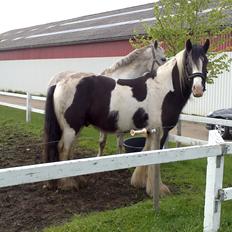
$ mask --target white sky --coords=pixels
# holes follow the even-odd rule
[[[94,0],[31,0],[1,0],[0,27],[0,33],[15,29],[32,26],[45,23],[74,18],[81,16],[86,15],[108,11],[118,9],[154,2],[154,0]]]

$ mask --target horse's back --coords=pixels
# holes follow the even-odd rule
[[[71,78],[82,78],[82,77],[94,75],[94,73],[77,72],[71,71],[63,71],[65,72],[61,72],[52,77],[49,82],[48,87],[50,87],[57,84],[59,81],[63,80],[67,80]]]

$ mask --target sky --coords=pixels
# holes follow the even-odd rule
[[[82,0],[1,0],[0,26],[0,34],[10,30],[32,26],[51,22],[68,19],[75,18],[80,16],[103,12],[118,9],[154,2],[153,0],[119,0]]]

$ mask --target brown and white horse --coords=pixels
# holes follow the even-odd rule
[[[143,75],[143,74],[147,72],[151,73],[155,73],[158,67],[166,62],[166,58],[164,54],[164,50],[159,45],[157,40],[147,46],[139,49],[136,49],[130,53],[126,56],[122,58],[115,63],[109,68],[106,69],[100,74],[105,76],[110,77],[116,80],[119,79],[133,79]],[[59,81],[63,79],[68,78],[73,75],[77,76],[77,73],[68,71],[67,72],[63,72],[56,75],[52,78],[49,84],[49,87],[56,85]],[[107,132],[100,130],[99,145],[98,156],[102,155],[106,142],[107,136]],[[122,153],[123,143],[123,134],[119,133],[117,135],[117,141],[118,153]],[[79,73],[78,76],[89,76],[95,74],[85,73]]]
[[[203,46],[197,45],[193,45],[188,39],[185,49],[179,53],[165,64],[159,67],[155,76],[147,74],[135,79],[120,79],[116,80],[102,75],[96,75],[82,76],[78,74],[74,74],[67,78],[61,80],[55,85],[50,87],[48,91],[45,113],[45,130],[46,140],[45,155],[46,161],[56,161],[69,159],[71,146],[75,138],[83,127],[91,124],[104,131],[111,133],[127,132],[133,129],[147,128],[149,130],[155,128],[161,128],[162,136],[160,143],[162,148],[169,131],[176,125],[180,113],[192,93],[196,97],[201,97],[204,91],[207,72],[207,61],[206,53],[209,47],[209,40],[207,40]],[[152,196],[151,183],[151,175],[149,167],[137,167],[133,174],[131,182],[134,186],[141,187],[146,187],[147,193]],[[66,189],[76,187],[76,183],[72,178],[68,179],[61,179],[58,184],[60,188]],[[147,139],[145,148],[153,149],[153,138],[152,133]],[[167,187],[161,183],[161,190],[168,191]],[[51,142],[59,140],[58,144]]]

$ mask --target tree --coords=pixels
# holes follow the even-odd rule
[[[152,40],[157,39],[165,44],[167,55],[172,56],[184,48],[185,41],[189,38],[194,42],[199,42],[209,37],[211,41],[209,56],[209,63],[208,67],[209,71],[208,79],[208,83],[212,83],[214,78],[215,78],[225,70],[229,70],[231,59],[223,52],[226,50],[220,50],[218,49],[221,44],[225,43],[225,37],[229,35],[231,36],[232,30],[230,18],[230,15],[232,7],[232,0],[165,0],[161,0],[158,2],[154,3],[154,15],[156,19],[152,26],[144,25],[145,31],[145,35],[141,36],[136,35],[131,41],[132,45],[136,47],[147,44]]]

